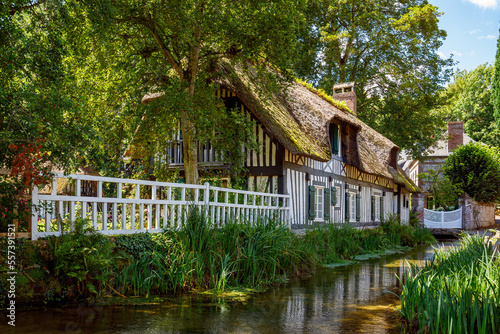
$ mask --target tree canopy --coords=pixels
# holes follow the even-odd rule
[[[112,49],[114,53],[129,52],[134,60],[134,69],[143,79],[144,91],[165,93],[162,99],[166,101],[162,106],[170,110],[161,112],[177,119],[182,131],[185,173],[187,183],[198,183],[196,140],[212,139],[213,144],[223,149],[229,149],[223,144],[232,143],[233,148],[239,146],[229,135],[235,135],[234,131],[219,132],[215,139],[213,129],[224,125],[227,129],[243,125],[244,117],[235,113],[228,116],[223,105],[213,96],[218,69],[217,63],[222,59],[245,63],[250,60],[263,68],[271,65],[279,70],[280,78],[290,77],[289,64],[294,57],[297,31],[302,25],[303,17],[301,10],[305,2],[293,0],[272,2],[264,1],[213,1],[201,0],[153,1],[149,2],[139,1],[118,2],[109,0],[101,0],[89,2],[67,2],[79,10],[74,10],[71,20],[84,21],[93,31],[88,30],[83,34],[98,39],[97,47]],[[157,111],[154,116],[157,122],[171,123],[163,119]],[[224,156],[229,157],[240,151],[232,149]],[[242,143],[250,143],[247,132],[242,139]],[[80,12],[86,13],[85,17],[81,17]],[[99,38],[91,34],[100,33]]]
[[[443,123],[440,116],[432,111],[437,102],[435,95],[449,78],[450,73],[448,68],[452,63],[452,59],[442,59],[437,52],[446,36],[446,32],[438,28],[439,13],[438,8],[422,0],[385,1],[369,0],[319,0],[310,2],[312,17],[308,37],[303,39],[316,51],[300,58],[296,65],[298,75],[313,81],[326,91],[331,91],[335,83],[351,81],[356,83],[356,93],[358,97],[358,114],[359,118],[392,140],[402,148],[417,156],[438,139],[436,135],[440,133]],[[311,57],[316,60],[315,72],[310,72]]]
[[[442,115],[446,121],[453,121],[460,120],[464,122],[464,130],[471,138],[477,141],[494,146],[500,146],[500,132],[495,120],[492,94],[493,66],[486,64],[482,64],[472,71],[461,70],[457,70],[454,75],[453,82],[439,95],[442,100],[442,104],[436,112]]]
[[[50,162],[70,169],[90,164],[105,175],[117,175],[124,152],[133,145],[141,147],[145,158],[163,155],[179,123],[182,132],[187,183],[198,183],[196,142],[208,140],[237,168],[243,164],[241,145],[251,147],[255,142],[247,120],[235,110],[228,111],[214,93],[218,87],[219,61],[223,59],[244,66],[252,61],[262,79],[279,89],[296,75],[310,80],[317,86],[331,92],[334,82],[356,81],[359,117],[400,146],[418,155],[436,140],[442,120],[435,112],[435,94],[447,77],[451,59],[441,59],[436,52],[446,34],[438,26],[439,11],[424,0],[383,1],[339,0],[228,1],[194,0],[152,1],[78,0],[16,0],[0,6],[0,165],[11,168],[16,161],[23,167],[36,156],[40,168]],[[152,93],[163,96],[145,105],[140,102],[144,95]],[[19,161],[20,152],[31,159]]]
[[[500,34],[497,43],[497,51],[495,59],[493,75],[492,86],[492,102],[496,124],[500,129]]]

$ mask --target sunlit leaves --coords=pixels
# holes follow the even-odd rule
[[[461,70],[457,70],[454,75],[454,81],[440,94],[444,104],[437,111],[442,114],[447,121],[453,121],[460,120],[464,122],[464,131],[473,139],[494,146],[500,146],[500,132],[495,121],[492,96],[493,66],[484,64],[471,71]]]
[[[422,151],[421,146],[427,147],[437,139],[436,134],[441,132],[439,116],[428,111],[438,102],[434,97],[448,77],[447,66],[451,64],[451,59],[442,59],[436,52],[447,34],[437,26],[440,14],[436,7],[419,0],[388,1],[332,0],[319,0],[310,5],[317,8],[313,14],[311,38],[316,38],[322,44],[313,56],[318,65],[313,68],[317,73],[315,82],[326,91],[331,91],[335,83],[354,81],[357,84],[356,91],[358,99],[358,117],[399,145],[403,149],[407,149],[413,156],[419,156]],[[304,60],[300,60],[296,66],[297,72],[301,77],[314,77],[303,68]],[[314,27],[319,27],[319,34],[315,31]]]

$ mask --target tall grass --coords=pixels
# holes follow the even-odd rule
[[[79,271],[79,286],[87,286],[93,289],[79,289],[87,296],[106,291],[124,296],[164,295],[193,289],[212,290],[220,294],[230,286],[242,286],[259,288],[286,281],[289,277],[312,271],[320,265],[354,257],[358,255],[418,242],[415,229],[400,224],[397,219],[390,219],[378,229],[368,230],[359,230],[348,224],[330,224],[324,227],[312,229],[300,236],[289,230],[288,226],[272,219],[257,219],[253,221],[229,221],[221,226],[213,224],[207,216],[193,208],[179,230],[167,230],[158,234],[119,235],[111,238],[99,235],[103,240],[101,247],[106,246],[106,251],[97,251],[98,247],[91,246],[96,256],[87,256],[82,259],[86,267]],[[74,250],[84,250],[88,248],[88,236],[69,233],[57,248],[55,259],[60,277],[76,276],[70,265],[61,265],[62,261],[78,264],[74,259]],[[95,268],[90,275],[85,268]],[[68,280],[58,279],[62,286]],[[68,250],[63,255],[62,250]]]
[[[432,243],[436,241],[429,231],[429,230],[419,226],[412,226],[401,224],[399,220],[396,216],[391,216],[384,221],[379,228],[373,229],[358,229],[349,224],[332,224],[311,230],[306,233],[302,241],[302,247],[312,251],[312,255],[316,257],[317,262],[324,263],[336,262],[340,260],[349,260],[359,255],[377,252],[387,249],[396,249],[405,246],[414,246],[418,244],[423,244]]]
[[[410,328],[423,332],[438,333],[498,333],[500,329],[500,263],[496,253],[489,244],[485,244],[481,236],[462,235],[459,246],[451,250],[437,249],[433,260],[426,264],[421,270],[412,265],[403,278],[404,283],[401,298],[401,313]]]
[[[182,229],[174,232],[170,231],[165,232],[171,242],[168,248],[159,249],[133,260],[122,272],[116,282],[123,294],[131,293],[138,295],[157,293],[163,294],[168,291],[188,288],[211,289],[222,293],[228,285],[245,285],[257,287],[283,281],[289,275],[311,265],[309,254],[297,248],[298,237],[285,226],[275,221],[258,220],[254,222],[229,222],[221,227],[215,227],[203,213],[193,210],[185,222]]]

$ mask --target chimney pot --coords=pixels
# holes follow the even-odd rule
[[[349,109],[356,115],[357,113],[357,98],[355,92],[355,82],[347,82],[345,83],[335,84],[333,87],[333,93],[332,98],[337,100],[346,102]]]

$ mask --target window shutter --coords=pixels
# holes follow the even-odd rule
[[[360,194],[356,194],[356,221],[358,221],[359,222],[361,217],[360,212],[360,198],[361,198]]]
[[[315,219],[316,214],[315,205],[315,199],[316,187],[312,185],[310,185],[309,188],[309,205],[308,218],[311,220]]]
[[[337,189],[336,187],[332,187],[331,190],[331,204],[332,206],[336,206],[337,204]]]
[[[382,221],[384,217],[384,197],[381,197],[380,200],[380,221]]]
[[[374,221],[375,221],[375,206],[376,200],[375,196],[371,196],[371,220]]]
[[[327,221],[330,219],[331,208],[330,189],[328,188],[324,188],[324,220]]]
[[[339,152],[338,147],[339,147],[338,142],[338,125],[334,124],[332,124],[333,128],[332,149],[332,151],[334,155],[338,155]]]
[[[345,196],[345,221],[348,222],[350,221],[350,203],[349,198],[350,200],[350,196],[349,192],[346,191]]]

